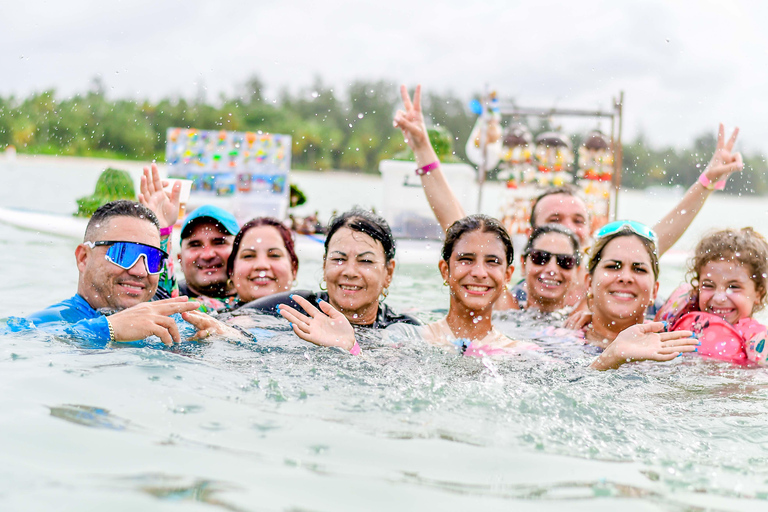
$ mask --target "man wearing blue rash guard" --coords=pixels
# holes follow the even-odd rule
[[[93,346],[105,346],[110,342],[126,342],[142,340],[154,334],[166,345],[180,342],[181,337],[177,323],[171,316],[178,313],[198,331],[192,339],[200,339],[212,334],[224,334],[241,337],[241,333],[202,313],[193,311],[200,305],[183,297],[149,302],[157,290],[159,276],[168,255],[160,249],[160,236],[158,220],[151,210],[135,202],[122,200],[105,204],[96,211],[87,226],[83,243],[76,248],[75,255],[79,274],[77,295],[27,317],[34,326],[54,330],[63,325],[63,333],[88,341]]]

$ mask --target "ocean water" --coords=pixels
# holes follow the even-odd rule
[[[427,510],[767,510],[768,502],[768,375],[764,369],[745,369],[688,356],[666,364],[636,363],[614,372],[589,372],[590,353],[550,338],[542,338],[543,352],[511,360],[461,358],[415,341],[398,348],[371,340],[362,358],[313,347],[294,338],[277,319],[257,319],[272,334],[251,345],[235,345],[221,339],[207,344],[186,343],[172,350],[138,348],[86,351],[67,341],[34,333],[5,335],[0,343],[0,508],[4,510],[226,510],[236,511]],[[0,299],[4,316],[27,314],[75,293],[77,275],[72,254],[77,241],[0,225],[0,242],[4,246]],[[73,209],[73,198],[90,193],[103,163],[70,159],[18,159],[14,164],[0,163],[5,185],[0,192],[0,205],[67,213]],[[705,230],[726,225],[751,225],[768,234],[764,201],[715,195],[662,268],[662,292],[671,290],[682,276],[684,255]],[[434,262],[399,266],[388,303],[428,320],[440,317],[448,303]],[[377,179],[298,172],[296,178],[321,214],[369,199],[376,206]],[[677,201],[673,194],[624,193],[619,215],[652,223]],[[497,322],[504,331],[519,337],[535,335],[536,321],[507,315]],[[320,261],[301,261],[299,286],[315,288],[320,276]]]

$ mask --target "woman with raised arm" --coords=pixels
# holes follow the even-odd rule
[[[464,211],[441,170],[437,156],[430,143],[421,108],[421,86],[417,85],[412,102],[405,86],[401,84],[401,93],[404,109],[396,113],[393,124],[402,131],[405,140],[414,153],[417,167],[416,172],[420,177],[428,201],[440,225],[445,229],[453,222],[464,216]],[[692,185],[681,200],[654,228],[659,235],[658,250],[659,256],[667,251],[682,235],[698,213],[713,190],[723,188],[729,175],[744,168],[741,155],[732,151],[739,131],[737,127],[726,143],[723,127],[720,123],[716,151],[698,181]],[[571,191],[561,188],[546,191],[535,201],[531,219],[532,226],[536,227],[545,223],[563,224],[572,229],[578,236],[583,248],[589,241],[589,216],[584,201]],[[584,273],[578,271],[574,277],[576,282],[566,302],[573,306],[582,296]],[[520,307],[514,294],[503,294],[497,305],[497,309],[507,309]],[[522,299],[526,299],[527,290],[523,289],[518,295]]]

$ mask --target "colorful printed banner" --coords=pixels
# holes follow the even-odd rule
[[[241,193],[258,193],[287,194],[286,187],[288,173],[290,169],[291,145],[291,137],[286,135],[262,134],[251,132],[213,131],[191,129],[169,128],[167,134],[166,159],[169,177],[193,180],[192,193],[206,193],[221,196],[235,195]]]
[[[188,179],[193,181],[191,188],[191,201],[204,202],[206,197],[232,198],[231,207],[243,216],[254,215],[259,213],[280,217],[285,215],[289,196],[288,177],[291,160],[291,137],[287,135],[225,131],[169,128],[167,132],[166,159],[169,178]]]

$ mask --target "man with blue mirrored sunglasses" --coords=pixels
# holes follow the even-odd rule
[[[90,342],[91,346],[104,346],[110,342],[138,341],[154,335],[167,345],[179,342],[182,338],[177,322],[172,316],[180,313],[194,328],[181,322],[192,332],[186,333],[193,338],[202,338],[214,333],[241,336],[239,332],[202,313],[193,311],[200,305],[183,297],[150,302],[158,287],[159,276],[168,255],[160,248],[159,222],[151,210],[135,202],[122,200],[108,203],[98,209],[88,223],[83,243],[76,248],[75,255],[79,274],[77,295],[30,316],[26,320],[35,326],[63,326],[64,333]]]

